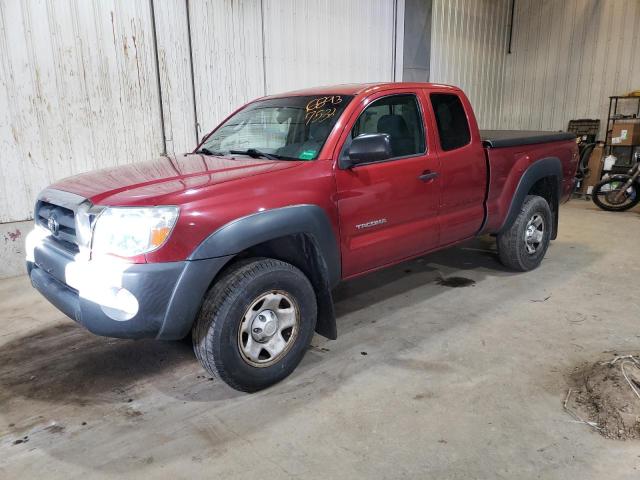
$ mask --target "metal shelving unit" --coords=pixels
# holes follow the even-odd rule
[[[640,118],[640,97],[636,96],[611,96],[610,98],[606,130],[605,133],[604,156],[611,154],[617,148],[616,156],[619,160],[613,168],[610,172],[619,173],[626,172],[632,163],[633,154],[635,147],[640,147],[640,144],[626,145],[611,144],[611,134],[616,120],[628,119],[634,117],[620,117],[618,112],[620,100],[628,102],[636,101],[636,109],[635,118]],[[624,149],[624,155],[621,158],[620,151]],[[620,160],[627,160],[622,162]]]

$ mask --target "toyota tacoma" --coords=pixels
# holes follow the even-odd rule
[[[173,340],[191,336],[195,353],[205,370],[237,389],[250,392],[270,386],[289,375],[301,361],[315,332],[332,340],[338,336],[331,291],[340,282],[486,234],[495,235],[500,261],[513,270],[527,271],[538,267],[558,229],[559,206],[572,192],[578,158],[574,135],[560,132],[480,131],[469,100],[459,88],[429,83],[383,83],[316,88],[260,98],[238,109],[202,140],[193,152],[77,175],[50,186],[39,194],[34,209],[35,228],[27,238],[27,269],[33,286],[62,312],[95,334],[113,337]]]

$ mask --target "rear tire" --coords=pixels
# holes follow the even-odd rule
[[[553,217],[549,205],[545,199],[539,196],[528,195],[525,200],[517,217],[508,229],[498,234],[497,239],[498,252],[501,263],[509,268],[519,271],[528,271],[537,267],[541,262],[547,250],[550,241],[551,231],[553,227]]]
[[[194,349],[196,356],[206,371],[213,376],[219,378],[233,388],[245,392],[254,392],[275,384],[293,372],[305,354],[314,332],[317,314],[316,298],[312,285],[304,274],[294,266],[278,260],[265,258],[255,258],[233,264],[214,284],[206,296],[192,332]]]

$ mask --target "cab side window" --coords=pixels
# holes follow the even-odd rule
[[[441,148],[445,151],[453,150],[464,146],[470,143],[470,131],[466,115],[461,100],[457,95],[449,94],[432,93],[430,97],[435,116],[440,139]]]
[[[384,133],[389,135],[393,158],[425,153],[425,138],[423,124],[416,96],[411,94],[404,94],[385,97],[372,102],[360,115],[351,132],[351,139],[366,133]]]

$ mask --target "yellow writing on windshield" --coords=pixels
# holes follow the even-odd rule
[[[338,95],[331,96],[326,96],[313,99],[308,102],[305,108],[306,112],[305,117],[305,124],[320,122],[324,121],[332,117],[336,114],[337,110],[333,105],[339,105],[342,101],[342,97]]]

